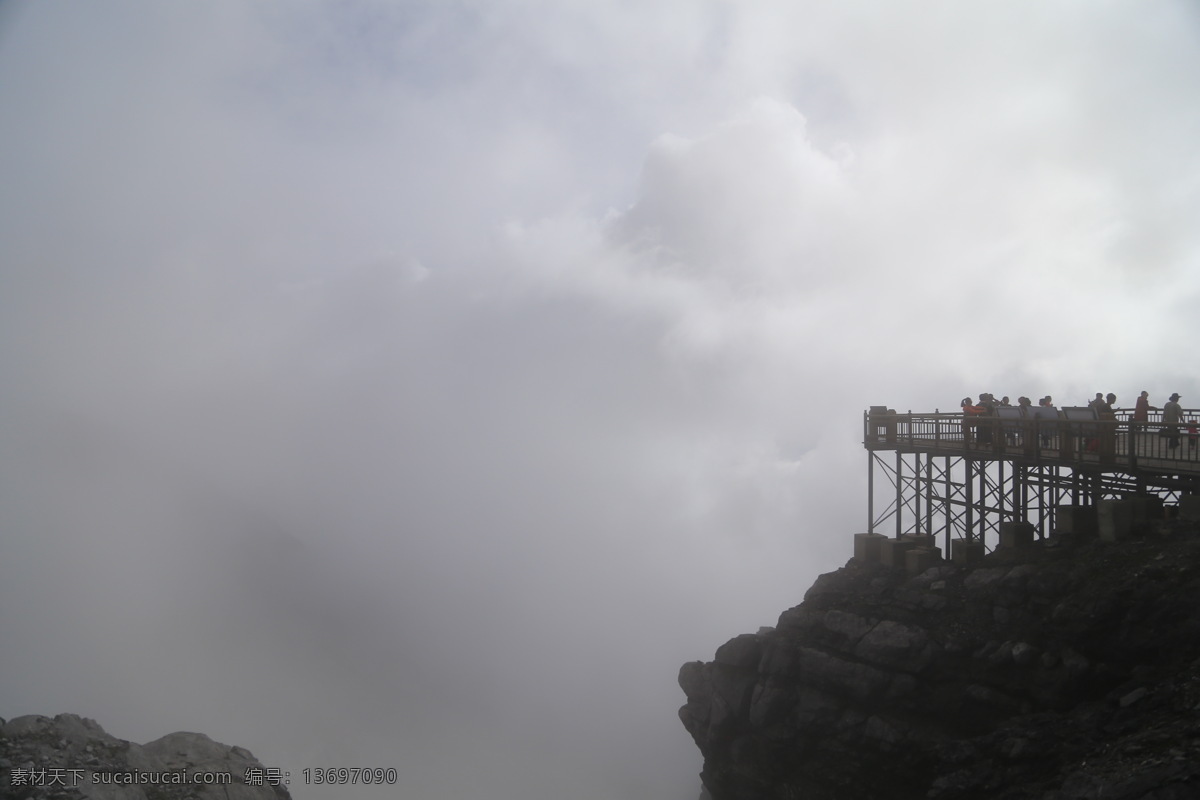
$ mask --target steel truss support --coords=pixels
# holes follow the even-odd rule
[[[1146,422],[1078,419],[1067,414],[1050,422],[971,419],[961,414],[898,414],[879,406],[864,414],[864,445],[868,452],[868,530],[937,536],[949,553],[954,538],[982,541],[990,549],[997,544],[1002,523],[1019,520],[1034,525],[1038,538],[1050,536],[1055,529],[1057,509],[1063,506],[1093,506],[1104,500],[1147,495],[1160,497],[1166,506],[1178,506],[1183,495],[1200,495],[1200,435],[1188,433],[1185,449],[1180,437],[1153,435]],[[1065,409],[1069,412],[1083,412],[1087,409]]]
[[[869,531],[935,536],[949,554],[953,538],[981,540],[990,551],[998,542],[1001,522],[1018,521],[1031,522],[1040,540],[1053,532],[1057,507],[1067,505],[1095,505],[1099,500],[1148,493],[1160,495],[1167,504],[1177,503],[1180,495],[1195,491],[1190,478],[1174,480],[1165,475],[1148,486],[1146,476],[1125,473],[1076,470],[1067,467],[916,452],[868,451]]]

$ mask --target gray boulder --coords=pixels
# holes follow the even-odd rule
[[[16,800],[51,798],[101,800],[291,800],[281,770],[268,770],[246,749],[221,744],[200,733],[173,733],[142,746],[110,736],[96,721],[71,714],[60,714],[53,718],[37,715],[22,716],[7,722],[0,720],[0,797]]]

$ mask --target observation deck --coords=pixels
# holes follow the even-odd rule
[[[954,537],[988,544],[1002,522],[1029,522],[1040,539],[1052,534],[1061,507],[1095,507],[1104,499],[1147,498],[1153,506],[1177,506],[1182,496],[1200,494],[1200,429],[1187,421],[1200,419],[1200,410],[1184,409],[1182,425],[1164,425],[1159,411],[1152,411],[1147,421],[1133,421],[1131,409],[1116,410],[1114,419],[1098,419],[1093,409],[1083,407],[1041,408],[1002,408],[987,416],[958,413],[898,413],[882,407],[873,407],[864,414],[864,444],[869,456],[868,487],[868,532],[875,533],[893,522],[895,535],[943,536],[947,553]],[[876,472],[891,483],[877,487]]]

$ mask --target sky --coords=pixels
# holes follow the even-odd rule
[[[1200,288],[1200,11],[1193,2],[955,2],[626,0],[308,0],[193,3],[0,1],[0,717],[69,712],[97,719],[111,734],[142,743],[177,730],[201,731],[291,773],[295,798],[670,800],[696,797],[701,758],[678,720],[677,669],[798,604],[815,577],[844,565],[866,523],[862,411],[872,404],[932,412],[984,391],[1082,404],[1098,390],[1196,407]],[[398,786],[335,791],[301,784],[305,767],[395,767]]]

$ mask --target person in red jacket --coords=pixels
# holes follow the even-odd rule
[[[1143,390],[1136,401],[1134,412],[1132,419],[1135,422],[1148,422],[1148,412],[1151,410],[1159,410],[1155,407],[1150,405],[1148,399],[1148,392]]]
[[[965,397],[960,404],[963,415],[963,433],[965,441],[969,441],[973,438],[978,438],[979,434],[977,427],[977,419],[986,413],[986,409],[981,406],[975,406],[971,397]],[[974,435],[970,432],[974,430]]]

